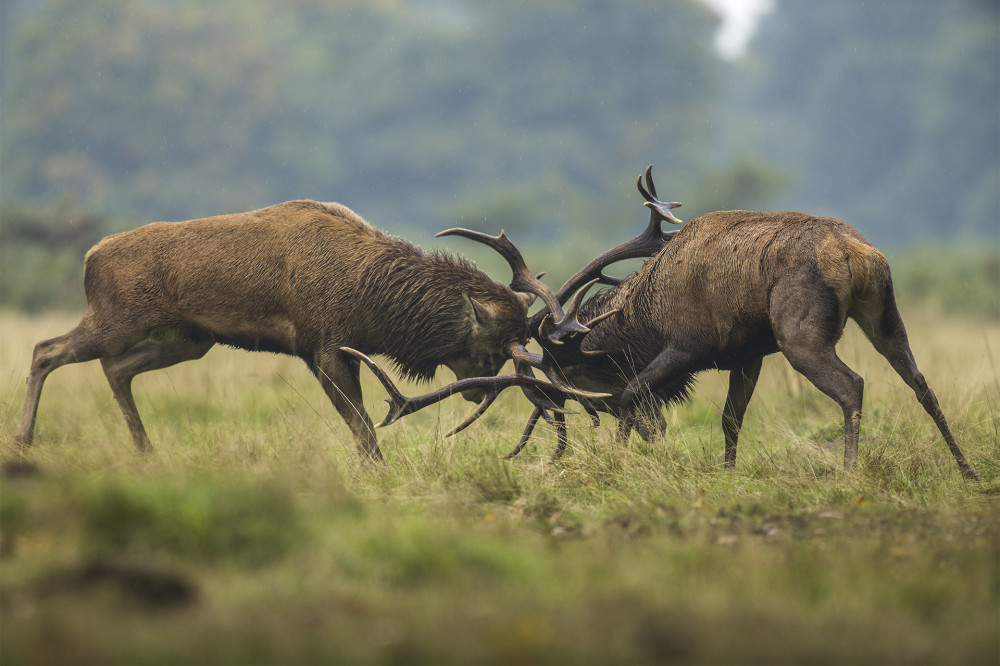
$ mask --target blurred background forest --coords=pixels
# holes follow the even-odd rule
[[[558,280],[602,248],[635,235],[647,218],[633,184],[650,162],[662,197],[683,201],[682,220],[718,209],[800,210],[846,219],[891,256],[902,297],[936,297],[944,306],[1000,316],[1000,4],[995,0],[778,0],[768,4],[745,50],[721,52],[715,41],[723,19],[702,0],[501,2],[462,0],[369,0],[361,2],[235,0],[0,0],[0,306],[21,308],[82,307],[82,255],[100,236],[156,220],[178,220],[257,208],[293,198],[343,202],[375,225],[428,246],[445,246],[431,234],[457,224],[496,233],[503,227],[521,245],[537,247],[528,260]],[[490,258],[469,250],[491,272]]]

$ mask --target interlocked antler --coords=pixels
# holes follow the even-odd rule
[[[524,393],[535,406],[517,446],[504,457],[510,459],[517,455],[527,443],[539,418],[542,418],[556,429],[558,434],[558,445],[555,455],[558,459],[565,450],[568,440],[565,419],[566,410],[562,409],[567,395],[572,395],[572,391],[565,391],[566,395],[554,397],[542,395],[543,401],[535,397],[536,389],[528,387],[521,387]],[[518,372],[527,372],[525,365],[540,369],[553,384],[561,389],[565,387],[571,389],[556,370],[554,361],[544,347],[542,355],[529,353],[523,346],[517,343],[508,344],[509,355],[514,359]],[[591,416],[595,427],[601,425],[598,413],[585,399],[581,400],[579,395],[578,400],[586,412]],[[550,409],[544,404],[546,401],[556,403],[557,409]],[[590,323],[607,318],[602,315]],[[590,287],[589,283],[579,293],[585,292]],[[617,310],[607,315],[615,314]]]
[[[527,376],[532,376],[529,368],[536,368],[542,371],[555,388],[567,394],[575,394],[578,390],[567,384],[556,370],[554,362],[550,355],[543,349],[543,354],[535,354],[527,351],[523,344],[516,342],[511,342],[504,346],[504,354],[513,360],[517,373]]]
[[[485,396],[475,411],[458,425],[448,432],[446,436],[454,435],[467,427],[482,415],[503,390],[512,386],[526,387],[531,390],[525,392],[537,407],[550,412],[565,413],[563,406],[566,397],[597,398],[609,397],[610,394],[588,392],[573,388],[561,382],[560,386],[523,374],[468,378],[456,381],[438,390],[424,395],[411,398],[403,395],[384,371],[371,359],[363,353],[348,347],[340,347],[341,351],[351,354],[366,364],[381,382],[391,397],[386,399],[390,406],[389,414],[376,427],[384,427],[407,415],[434,404],[457,393],[471,389],[484,390]],[[548,397],[548,391],[560,395],[558,401]]]
[[[598,282],[612,286],[620,284],[622,279],[609,276],[603,272],[606,267],[622,260],[655,256],[678,231],[663,232],[661,225],[664,221],[676,224],[683,223],[673,215],[671,210],[682,205],[678,202],[662,202],[657,197],[650,166],[645,171],[646,188],[642,182],[642,173],[637,179],[637,188],[645,200],[644,205],[650,209],[650,218],[647,228],[635,238],[601,254],[565,282],[556,293],[557,302],[564,303],[572,294],[576,294],[566,311],[576,316],[584,295],[591,286]],[[559,440],[556,457],[560,456],[566,445],[566,431],[565,420],[559,412],[555,412],[550,417],[542,407],[536,407],[528,421],[518,445],[507,457],[512,457],[518,454],[528,441],[539,418],[543,417],[557,429]],[[529,322],[529,332],[538,337],[549,313],[544,309],[534,315]],[[586,327],[592,328],[601,321],[620,313],[616,308],[605,312],[586,323]],[[599,417],[594,407],[583,401],[584,407],[594,420],[595,425],[599,425]],[[584,351],[579,352],[585,356],[601,355],[603,351]]]
[[[555,294],[558,302],[562,303],[585,284],[595,281],[612,286],[619,284],[623,279],[605,275],[603,269],[615,263],[628,259],[652,257],[658,253],[678,231],[663,232],[661,226],[664,221],[676,224],[683,224],[669,211],[683,204],[676,202],[662,202],[657,199],[656,192],[651,173],[652,165],[645,170],[646,188],[642,184],[642,174],[637,178],[637,187],[645,200],[644,205],[650,208],[650,220],[646,230],[630,241],[604,252],[567,280]],[[547,312],[543,310],[534,315],[531,322],[531,330],[538,330]],[[598,319],[587,323],[588,328],[596,325]],[[605,314],[611,316],[614,312]]]
[[[558,343],[562,337],[574,333],[585,333],[590,330],[576,319],[575,312],[564,312],[556,295],[528,269],[522,255],[502,231],[498,237],[471,230],[460,228],[454,228],[437,233],[437,237],[452,235],[464,237],[485,244],[499,253],[510,265],[513,275],[510,286],[513,291],[534,294],[541,298],[547,307],[546,311],[554,315],[554,324],[548,336],[551,342]]]

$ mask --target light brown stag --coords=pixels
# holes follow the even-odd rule
[[[362,455],[382,459],[369,416],[363,408],[358,359],[340,349],[345,346],[389,357],[405,376],[426,380],[443,364],[461,378],[475,378],[463,384],[462,394],[472,401],[509,384],[548,389],[546,394],[561,397],[572,388],[556,387],[523,374],[493,378],[507,358],[531,359],[524,350],[527,308],[536,294],[560,317],[552,339],[588,330],[577,323],[574,313],[564,313],[553,294],[527,270],[518,252],[511,286],[496,282],[468,261],[445,254],[424,251],[404,240],[379,232],[342,204],[293,201],[250,212],[174,223],[156,223],[104,238],[86,255],[84,277],[88,306],[79,324],[70,332],[35,345],[17,440],[26,445],[31,444],[43,383],[49,374],[62,365],[99,359],[138,449],[147,450],[150,442],[137,410],[131,387],[135,375],[201,357],[216,343],[248,350],[290,354],[304,359],[351,430]],[[548,409],[557,407],[536,390],[533,395]]]

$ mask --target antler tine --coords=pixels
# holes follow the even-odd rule
[[[514,449],[503,457],[505,459],[511,459],[520,453],[520,452],[528,442],[540,416],[557,429],[558,445],[556,451],[553,457],[557,459],[564,453],[568,441],[566,423],[565,418],[562,412],[558,412],[553,416],[550,417],[542,408],[536,407],[529,419],[518,443]]]
[[[387,374],[368,356],[358,351],[348,347],[340,347],[341,351],[354,356],[366,364],[390,395],[386,400],[390,405],[390,411],[382,422],[378,423],[373,427],[380,428],[388,425],[411,412],[406,411],[409,399],[402,395]]]
[[[541,407],[536,406],[529,418],[517,446],[502,458],[507,459],[511,459],[519,454],[520,452],[528,442],[538,420],[542,415],[543,411]]]
[[[645,200],[649,202],[657,200],[655,192],[655,186],[650,181],[652,164],[647,169],[646,174],[647,182],[650,182],[649,189],[653,191],[651,194],[642,184],[643,174],[640,174],[637,178],[636,186]]]
[[[505,459],[512,459],[520,453],[529,441],[539,418],[543,418],[557,429],[558,443],[554,458],[559,458],[564,453],[568,440],[565,419],[552,418],[547,415],[542,407],[536,406],[528,420],[516,447],[502,458]],[[586,403],[582,403],[586,412],[591,416],[594,427],[600,427],[600,418],[596,409]]]
[[[495,400],[499,396],[499,391],[495,392],[488,392],[486,397],[482,400],[474,411],[459,424],[446,433],[445,437],[450,437],[462,431],[478,419]],[[542,394],[544,399],[540,399],[535,408],[544,415],[547,409],[561,413],[573,413],[558,406]],[[526,393],[531,389],[526,389]],[[546,421],[550,417],[546,417]]]
[[[570,302],[569,307],[566,308],[565,312],[569,315],[571,315],[576,318],[584,297],[591,287],[600,282],[600,278],[595,278],[582,286],[576,293]]]
[[[649,164],[645,172],[645,176],[648,187],[649,192],[655,200],[658,196],[652,178],[652,164]]]
[[[511,267],[513,277],[510,287],[517,291],[537,294],[551,308],[554,304],[558,309],[558,304],[549,288],[528,269],[521,253],[509,239],[503,230],[498,236],[491,236],[484,233],[462,228],[454,228],[437,233],[436,237],[452,235],[464,237],[484,244],[493,249],[503,257]]]
[[[583,300],[590,288],[599,282],[602,282],[602,278],[598,277],[591,280],[581,287],[572,298],[565,310],[567,318],[579,322],[579,310]],[[589,330],[595,325],[608,318],[617,314],[620,310],[616,309],[602,314],[594,318],[586,324],[581,324]],[[539,332],[544,327],[548,317],[545,317],[539,327]],[[561,345],[561,340],[556,341],[556,343]]]
[[[543,348],[542,354],[532,354],[522,344],[514,342],[508,344],[505,349],[507,354],[515,363],[515,367],[520,374],[531,375],[523,370],[525,365],[541,370],[549,381],[552,387],[569,396],[586,398],[595,396],[567,384],[555,367],[555,363],[549,352]]]
[[[649,234],[660,234],[660,222],[666,221],[675,224],[684,223],[672,214],[671,209],[682,206],[681,202],[663,202],[658,199],[652,177],[652,164],[645,171],[646,182],[648,190],[642,186],[642,174],[637,179],[637,187],[645,200],[644,205],[651,209]]]
[[[521,382],[510,382],[501,386],[489,387],[485,389],[486,394],[475,410],[460,423],[447,432],[445,436],[450,437],[465,429],[480,418],[505,388],[519,384]],[[550,418],[547,414],[548,410],[565,414],[572,412],[563,408],[538,389],[522,385],[523,392],[548,421]],[[493,379],[508,378],[512,379],[518,377],[529,378],[523,375],[508,375],[499,377],[479,378],[475,379]],[[545,384],[540,380],[530,377],[540,384]],[[438,402],[437,398],[432,402]]]
[[[502,230],[499,236],[491,236],[484,233],[462,228],[454,228],[437,233],[436,237],[452,235],[461,236],[487,245],[500,254],[510,265],[513,276],[510,286],[514,291],[532,293],[540,297],[547,307],[548,311],[555,315],[554,327],[549,339],[554,342],[571,333],[585,333],[589,330],[578,321],[563,311],[555,293],[528,269],[521,253]]]
[[[518,444],[504,459],[510,459],[519,454],[529,440],[539,418],[543,418],[557,430],[559,442],[555,455],[557,459],[565,450],[567,441],[566,424],[562,414],[569,413],[562,409],[552,409],[544,404],[544,401],[553,402],[551,398],[535,388],[522,387],[522,391],[536,407],[529,418]],[[540,368],[555,386],[565,385],[560,376],[554,369],[554,361],[544,346],[542,355],[529,353],[521,343],[510,343],[507,348],[508,355],[513,358],[518,372],[529,373],[528,367]],[[579,402],[591,417],[595,427],[600,425],[600,419],[597,411],[586,399]],[[619,312],[615,310],[595,319],[595,323]],[[585,292],[596,280],[583,287],[581,291]],[[563,400],[559,399],[559,406],[563,405]],[[537,399],[539,393],[542,393],[541,400]]]
[[[619,314],[623,310],[620,308],[615,308],[595,317],[588,322],[587,325],[589,328],[593,328],[599,323],[603,321]]]
[[[543,418],[557,429],[559,442],[554,458],[559,458],[565,450],[567,441],[565,420],[560,421],[550,417],[541,406],[536,406],[528,420],[516,447],[502,458],[511,459],[519,454],[529,441],[539,418]],[[591,416],[593,427],[600,427],[600,418],[597,410],[587,403],[582,403],[587,414]]]
[[[504,389],[515,384],[511,383],[501,387],[486,388],[486,394],[475,410],[460,423],[447,432],[445,436],[450,437],[465,429],[477,420],[492,404]],[[541,412],[548,422],[550,418],[546,412],[550,411],[566,414],[573,412],[565,409],[536,388],[522,386],[525,395]],[[507,377],[513,377],[521,375],[511,375]]]

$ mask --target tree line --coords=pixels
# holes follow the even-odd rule
[[[663,196],[685,202],[682,218],[725,208],[796,208],[843,217],[879,244],[949,236],[996,239],[998,195],[997,5],[973,0],[939,3],[928,0],[781,2],[764,19],[746,55],[732,62],[719,58],[711,44],[720,19],[700,2],[580,1],[479,3],[468,0],[381,0],[377,2],[132,0],[7,0],[0,5],[0,118],[0,232],[3,238],[0,304],[43,304],[80,298],[79,264],[86,247],[103,234],[153,220],[176,220],[254,208],[297,197],[342,201],[381,228],[420,240],[455,224],[511,234],[574,254],[632,235],[644,216],[633,185],[637,173],[653,162]]]

